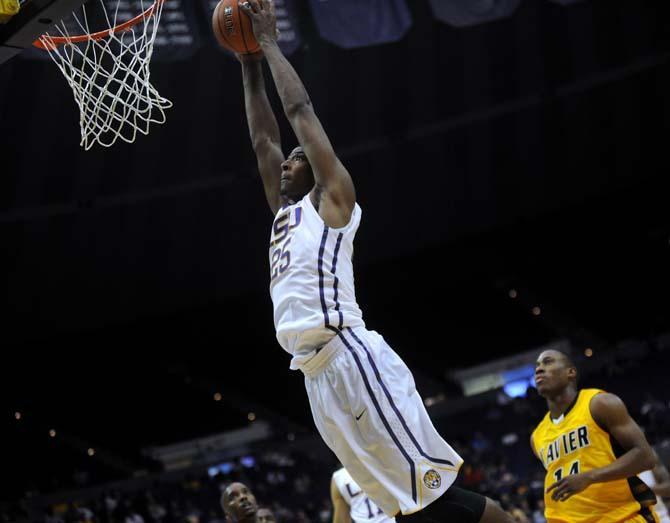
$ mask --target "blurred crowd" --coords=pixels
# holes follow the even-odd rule
[[[242,482],[251,487],[261,507],[269,508],[277,521],[314,522],[327,523],[332,517],[329,494],[330,475],[322,463],[315,462],[300,452],[286,452],[271,451],[254,458],[245,456],[235,461],[228,472],[210,473],[195,477],[186,477],[177,482],[157,481],[148,489],[130,493],[117,490],[110,490],[87,502],[72,502],[50,507],[42,523],[225,523],[225,516],[220,505],[221,495],[226,486],[234,482]]]
[[[26,520],[35,523],[224,523],[226,519],[220,504],[221,492],[233,482],[242,482],[252,489],[260,506],[270,509],[278,522],[323,523],[333,521],[329,492],[331,475],[338,466],[333,456],[330,462],[315,459],[296,445],[287,447],[262,450],[227,462],[225,467],[211,467],[208,471],[176,480],[159,476],[139,490],[114,488],[98,490],[95,496],[73,497],[66,502],[53,504],[37,515],[24,507],[22,514],[10,514],[0,509],[0,521]],[[519,523],[543,523],[543,498],[544,470],[529,449],[529,435],[546,411],[546,405],[533,388],[529,388],[525,397],[511,398],[500,391],[484,406],[435,420],[437,428],[466,460],[456,483],[496,499]],[[632,415],[644,429],[650,442],[658,449],[670,449],[670,402],[663,382],[669,355],[658,352],[636,362],[626,359],[614,362],[596,376],[583,375],[581,387],[597,386],[618,394],[624,399]],[[658,451],[668,460],[668,452]]]
[[[132,493],[111,490],[88,502],[72,502],[50,507],[42,523],[225,523],[225,518],[220,505],[221,492],[232,482],[241,481],[252,488],[260,506],[269,508],[278,522],[327,523],[333,519],[329,495],[330,478],[337,465],[315,462],[299,452],[276,452],[266,452],[250,460],[249,456],[235,461],[229,471],[186,478],[174,483],[158,481],[149,489]],[[470,441],[459,438],[453,443],[466,460],[457,482],[462,486],[494,498],[520,523],[543,523],[543,497],[544,471],[529,453],[527,433],[487,431],[473,432]],[[664,425],[670,418],[670,405],[650,395],[648,400],[643,403],[636,417]],[[499,405],[487,412],[489,422],[513,419],[527,411],[528,400],[516,399]],[[528,454],[525,460],[520,453]]]

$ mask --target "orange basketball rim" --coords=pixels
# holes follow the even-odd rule
[[[166,122],[165,110],[173,106],[171,101],[161,95],[151,82],[150,64],[158,31],[164,0],[141,1],[142,13],[118,25],[119,2],[111,18],[103,0],[99,1],[109,28],[96,32],[90,31],[85,5],[81,7],[82,16],[72,15],[84,34],[70,35],[66,25],[63,21],[53,27],[58,36],[47,33],[41,36],[33,45],[47,52],[64,76],[71,89],[80,112],[81,146],[88,150],[95,145],[110,147],[118,140],[133,143],[139,134],[148,135],[151,124],[162,124]]]
[[[32,44],[36,47],[45,50],[52,50],[65,44],[80,43],[93,40],[98,41],[111,35],[129,30],[141,22],[144,22],[152,17],[157,9],[163,4],[164,0],[155,0],[153,4],[142,13],[125,22],[108,29],[89,34],[85,34],[73,36],[52,36],[47,34],[43,35]]]

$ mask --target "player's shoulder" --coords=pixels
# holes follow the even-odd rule
[[[337,481],[344,480],[348,477],[348,473],[344,467],[343,467],[333,472],[332,477],[333,479]]]
[[[603,391],[593,396],[590,400],[589,405],[589,409],[591,416],[598,426],[607,432],[611,426],[626,422],[629,418],[628,410],[623,400],[617,395]]]
[[[621,398],[615,394],[603,391],[598,391],[592,395],[589,401],[589,406],[592,413],[597,412],[603,413],[608,412],[615,412],[622,409],[626,409],[625,404]]]
[[[589,394],[588,401],[592,411],[593,408],[610,409],[617,409],[626,406],[622,399],[615,394],[598,389],[585,389],[581,392]]]

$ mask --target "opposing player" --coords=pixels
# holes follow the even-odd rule
[[[358,484],[389,517],[405,514],[408,520],[458,521],[466,523],[512,521],[496,504],[483,497],[452,486],[463,460],[437,433],[416,390],[411,372],[377,332],[367,330],[355,297],[352,260],[353,240],[362,216],[351,177],[335,153],[299,77],[277,46],[274,6],[267,0],[250,0],[240,5],[252,21],[253,29],[269,67],[287,117],[300,143],[284,161],[277,123],[266,96],[261,67],[257,57],[242,57],[246,109],[250,132],[268,203],[275,216],[269,246],[271,291],[278,342],[292,355],[291,368],[302,370],[314,420],[320,434]]]
[[[353,479],[343,466],[333,473],[331,480],[331,499],[333,507],[333,523],[395,523],[394,519],[389,517],[378,507],[374,503]]]
[[[624,404],[617,396],[595,389],[577,389],[577,369],[568,356],[559,351],[549,350],[539,354],[536,365],[536,381],[538,393],[546,399],[549,411],[530,437],[532,450],[547,470],[545,482],[545,516],[548,523],[619,522],[658,522],[652,507],[656,502],[655,496],[648,486],[636,475],[655,466],[655,457],[641,429],[629,415]]]

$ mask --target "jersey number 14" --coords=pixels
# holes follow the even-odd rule
[[[575,475],[580,473],[580,465],[578,460],[570,464],[568,475]],[[563,477],[563,468],[558,468],[554,473],[554,475],[556,482],[560,481]]]

